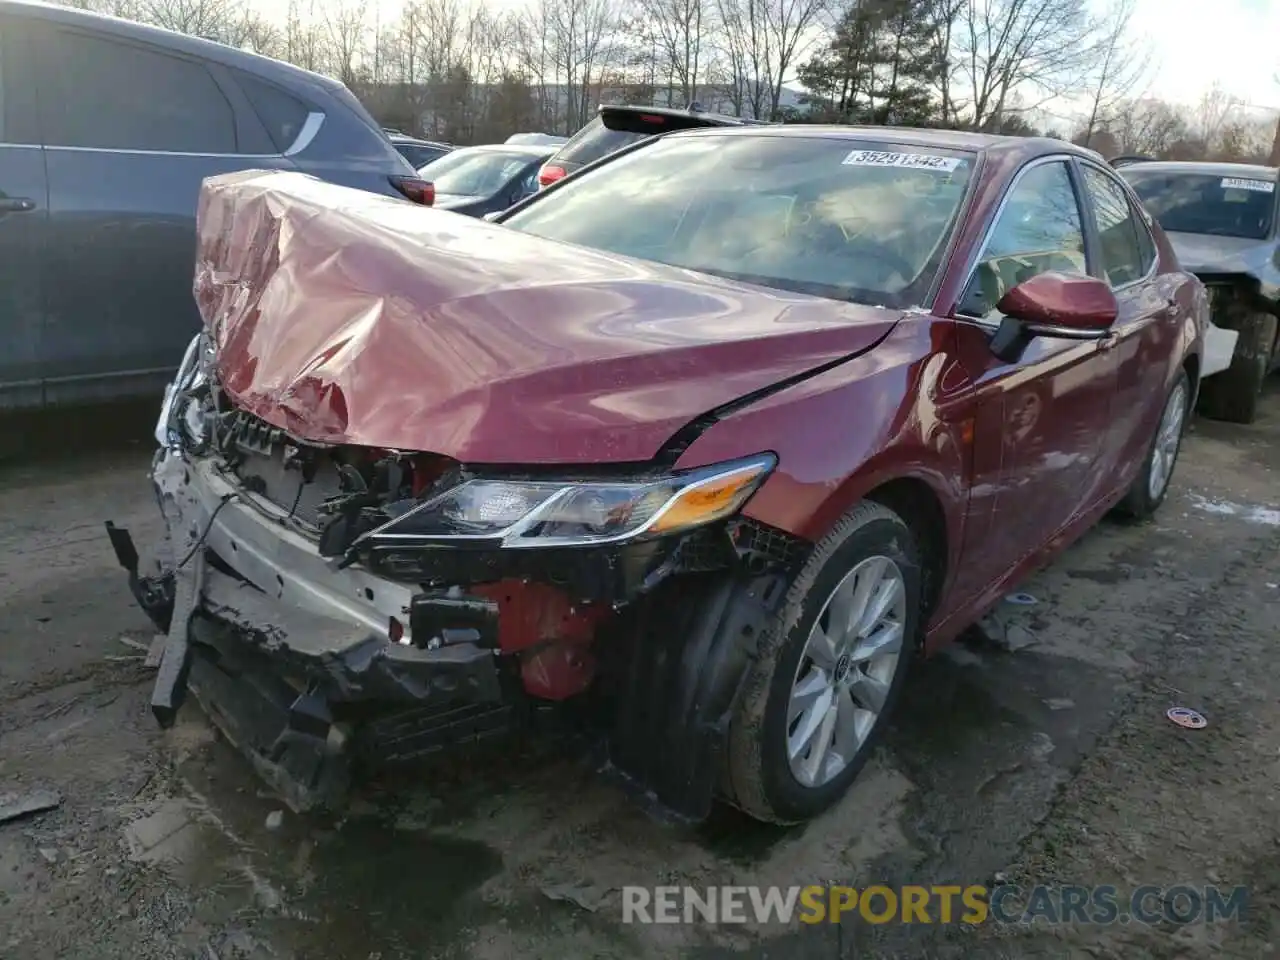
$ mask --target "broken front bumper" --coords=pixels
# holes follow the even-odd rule
[[[107,527],[138,601],[168,635],[151,705],[162,726],[172,723],[188,684],[216,722],[254,762],[260,772],[297,810],[315,806],[343,787],[348,759],[365,751],[383,760],[418,756],[444,744],[503,729],[511,704],[498,670],[497,604],[453,594],[431,597],[356,567],[343,568],[319,555],[313,543],[288,525],[285,512],[228,481],[213,462],[166,448],[157,457],[152,479],[170,532],[166,553],[149,572],[142,570],[128,531]],[[358,730],[358,751],[346,741]]]

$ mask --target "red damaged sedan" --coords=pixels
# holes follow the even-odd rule
[[[338,800],[352,769],[419,756],[553,716],[586,718],[622,779],[671,811],[698,819],[718,797],[765,821],[800,822],[836,802],[864,764],[917,654],[950,640],[1111,508],[1145,517],[1164,500],[1197,384],[1208,301],[1126,185],[1095,155],[1058,141],[877,128],[756,127],[689,131],[635,146],[568,178],[489,223],[380,198],[291,173],[251,172],[208,179],[201,194],[196,296],[205,321],[165,398],[152,477],[170,536],[142,562],[127,531],[107,525],[138,600],[168,635],[151,705],[167,724],[188,689],[295,809]]]

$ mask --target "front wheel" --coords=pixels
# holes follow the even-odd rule
[[[729,726],[726,799],[758,820],[781,823],[801,822],[823,812],[843,796],[868,758],[903,684],[920,628],[921,577],[918,547],[910,529],[896,513],[877,503],[863,502],[851,511],[818,545],[791,585],[782,608],[762,638],[760,653]]]
[[[1121,513],[1136,520],[1145,519],[1154,513],[1166,498],[1183,437],[1191,393],[1190,380],[1185,370],[1180,370],[1166,399],[1155,433],[1140,471],[1118,508]]]

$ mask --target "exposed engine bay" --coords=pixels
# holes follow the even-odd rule
[[[412,759],[531,721],[557,704],[570,704],[601,735],[611,765],[658,803],[687,817],[705,816],[715,786],[714,747],[754,651],[754,639],[784,591],[785,577],[803,557],[805,544],[738,513],[773,465],[768,455],[682,473],[655,466],[576,474],[471,468],[441,455],[304,441],[232,404],[217,383],[213,351],[203,334],[193,342],[163,406],[152,478],[170,537],[144,565],[127,531],[107,526],[138,601],[168,638],[151,705],[162,725],[172,722],[187,687],[283,798],[298,810],[338,802],[355,767]]]

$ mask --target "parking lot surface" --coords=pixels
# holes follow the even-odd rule
[[[55,420],[25,434],[21,448],[40,440],[41,454],[0,463],[0,794],[56,789],[62,801],[53,811],[0,825],[0,957],[358,960],[409,957],[852,957],[857,956],[1122,957],[1274,956],[1280,940],[1280,676],[1274,668],[1280,621],[1280,385],[1272,383],[1260,421],[1248,428],[1196,420],[1185,443],[1170,497],[1152,524],[1104,523],[1023,588],[1036,602],[1010,609],[1031,642],[1013,651],[976,637],[917,667],[885,745],[840,806],[804,828],[769,829],[725,810],[697,829],[656,822],[562,742],[506,740],[365,786],[341,819],[285,814],[192,704],[172,731],[159,732],[146,709],[151,676],[141,660],[152,631],[132,602],[101,527],[110,518],[148,539],[160,529],[147,481],[149,413],[115,416],[111,431],[82,423],[74,439]],[[986,884],[999,877],[1020,883],[1248,885],[1250,906],[1244,924],[1049,928],[870,925],[856,918],[835,926],[623,925],[618,888],[625,885]],[[1181,730],[1164,717],[1176,705],[1194,707],[1209,719],[1204,730]],[[582,903],[552,899],[568,886]]]

